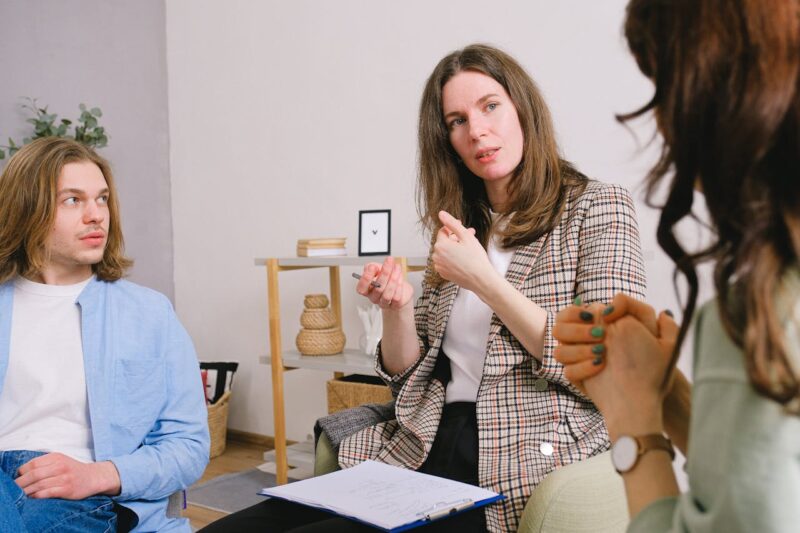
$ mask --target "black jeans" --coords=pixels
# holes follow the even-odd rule
[[[270,499],[225,517],[202,529],[202,533],[253,532],[280,532],[309,533],[332,532],[350,533],[376,531],[372,527],[316,509],[302,505],[275,499]],[[432,448],[424,464],[419,468],[420,472],[478,485],[478,440],[477,423],[474,403],[459,402],[446,405]],[[484,510],[480,508],[432,523],[424,527],[424,531],[431,533],[436,532],[482,533],[486,531]]]

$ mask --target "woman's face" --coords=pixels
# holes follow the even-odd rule
[[[462,71],[451,78],[443,87],[443,115],[449,131],[449,139],[456,152],[470,171],[487,182],[492,182],[491,187],[507,186],[516,168],[522,159],[524,138],[516,108],[502,85],[487,75],[473,71]]]

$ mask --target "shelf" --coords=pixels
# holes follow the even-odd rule
[[[295,257],[277,258],[279,267],[302,267],[306,268],[321,267],[346,266],[361,266],[369,262],[376,262],[380,263],[384,261],[387,256],[327,256],[323,257]],[[416,269],[420,269],[425,267],[427,263],[427,257],[406,257],[408,266]],[[254,262],[256,266],[263,266],[267,264],[268,258],[255,258]]]
[[[282,350],[282,357],[284,368],[298,368],[367,375],[376,375],[374,368],[374,356],[369,356],[359,350],[353,349],[345,349],[342,354],[317,356],[310,356],[301,354],[295,350]]]
[[[288,470],[286,432],[286,416],[284,398],[284,372],[289,369],[298,368],[330,372],[338,374],[357,374],[375,376],[374,356],[365,355],[361,350],[347,349],[341,354],[327,356],[305,356],[294,350],[284,350],[281,334],[279,283],[279,273],[304,269],[328,268],[330,306],[338,328],[342,327],[340,266],[360,268],[368,262],[383,262],[387,256],[326,256],[314,257],[254,258],[255,265],[266,267],[270,354],[269,361],[271,367],[275,436],[276,479],[278,484],[286,483]],[[426,268],[428,258],[393,256],[404,272],[419,272]]]

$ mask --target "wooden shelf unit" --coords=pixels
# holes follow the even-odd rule
[[[345,349],[343,354],[327,356],[304,356],[294,349],[284,351],[281,338],[280,317],[279,272],[319,268],[329,269],[330,303],[338,326],[342,327],[340,272],[340,267],[345,266],[359,267],[369,262],[383,262],[385,256],[367,256],[361,257],[346,256],[322,257],[255,258],[255,266],[266,266],[267,276],[267,299],[268,303],[270,359],[273,395],[276,478],[278,484],[286,484],[288,475],[283,372],[297,368],[312,369],[333,372],[336,377],[341,377],[344,373],[374,375],[374,361],[357,350]],[[405,273],[425,270],[427,257],[394,257]]]

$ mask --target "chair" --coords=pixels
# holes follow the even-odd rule
[[[559,468],[548,475],[533,492],[526,505],[518,529],[518,533],[623,533],[629,521],[623,482],[612,466],[609,452],[605,452],[594,457]],[[324,432],[316,442],[314,476],[329,473],[338,469],[337,456]]]
[[[613,468],[609,451],[596,456],[558,468],[545,477],[533,492],[526,505],[517,532],[524,533],[544,532],[551,533],[621,533],[626,530],[629,520],[626,496],[622,479]]]

